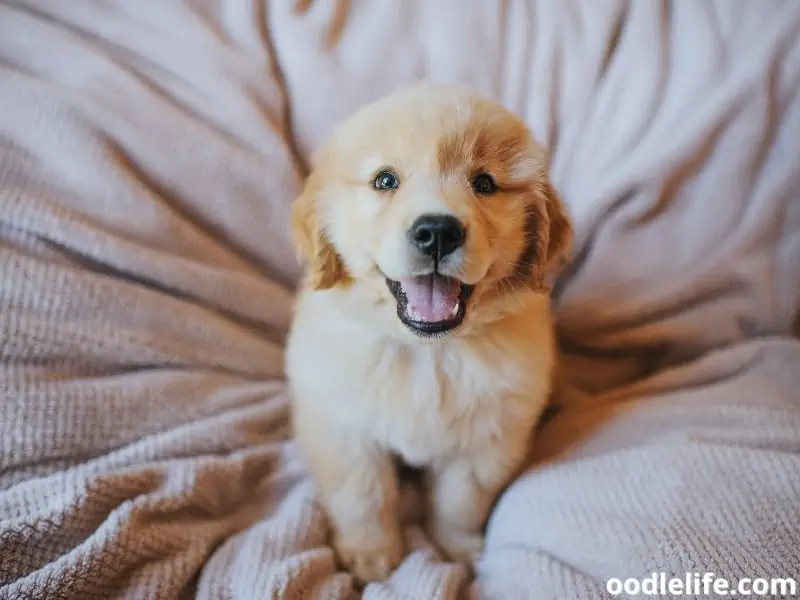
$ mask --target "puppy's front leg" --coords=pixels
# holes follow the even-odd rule
[[[315,419],[297,418],[295,424],[295,436],[302,449],[317,488],[318,498],[332,522],[334,533],[334,546],[341,561],[362,582],[385,579],[403,558],[404,546],[397,509],[398,497],[398,484],[393,462],[388,454],[371,442],[354,437],[352,433],[339,431],[330,424],[315,423]]]
[[[430,506],[428,518],[428,531],[436,544],[451,560],[471,565],[478,557],[483,547],[483,527],[495,498],[518,467],[524,455],[524,448],[515,449],[500,447],[495,447],[449,458],[430,472]]]

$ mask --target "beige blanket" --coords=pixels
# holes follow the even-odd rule
[[[190,598],[251,600],[277,598],[453,599],[458,597],[565,600],[607,598],[606,579],[708,571],[727,578],[800,576],[800,343],[791,336],[800,302],[800,4],[794,0],[645,1],[545,0],[403,2],[251,0],[0,0],[0,598]],[[281,351],[298,271],[288,242],[287,209],[301,182],[309,155],[335,122],[361,104],[418,78],[465,83],[518,111],[553,152],[553,177],[577,224],[575,263],[556,290],[564,366],[557,409],[542,429],[531,469],[503,496],[489,523],[486,554],[472,582],[462,568],[440,562],[412,522],[407,532],[416,549],[390,580],[355,592],[349,575],[337,571],[323,519],[288,437]]]

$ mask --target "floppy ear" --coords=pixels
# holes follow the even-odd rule
[[[532,279],[531,283],[536,290],[548,290],[553,279],[565,265],[570,251],[572,238],[572,227],[564,206],[555,190],[549,181],[539,185],[536,190],[537,200],[529,206],[525,226],[529,244],[523,254],[520,264],[527,265],[527,273]]]
[[[317,290],[329,289],[339,283],[345,281],[348,277],[341,258],[331,244],[320,222],[318,213],[317,186],[313,180],[309,179],[303,192],[295,201],[292,207],[291,220],[291,229],[292,237],[299,259],[307,264],[307,272],[308,282],[312,289]]]
[[[543,188],[546,212],[549,220],[548,242],[546,253],[547,272],[553,275],[562,269],[568,260],[571,249],[573,234],[572,226],[565,207],[551,183],[547,182]]]

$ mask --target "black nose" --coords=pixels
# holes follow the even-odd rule
[[[438,260],[453,252],[465,243],[466,230],[458,219],[450,215],[428,214],[420,217],[413,223],[409,231],[410,240],[421,252]]]

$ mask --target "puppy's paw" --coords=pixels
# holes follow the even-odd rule
[[[482,533],[462,529],[449,525],[435,524],[429,528],[434,542],[452,561],[461,563],[471,567],[475,564],[483,549],[484,543],[484,537]]]
[[[403,559],[405,552],[404,544],[400,534],[392,535],[385,533],[374,533],[370,535],[338,535],[334,541],[334,546],[339,559],[348,570],[362,583],[383,580],[388,577]]]

